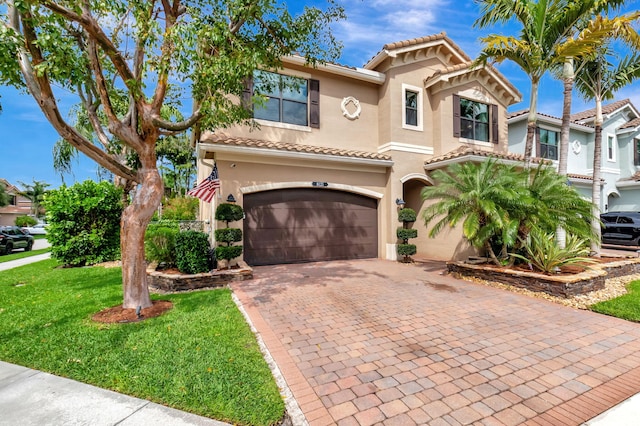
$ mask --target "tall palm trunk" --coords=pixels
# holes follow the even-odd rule
[[[600,208],[601,200],[601,181],[602,143],[602,126],[603,122],[602,109],[602,99],[596,96],[596,109],[595,128],[594,151],[593,173],[592,194],[593,213],[592,228],[594,238],[591,243],[591,250],[594,256],[600,257],[601,251],[601,227],[599,218],[601,212]]]
[[[566,176],[568,171],[568,150],[570,131],[570,123],[573,83],[574,81],[574,67],[572,58],[567,58],[564,64],[563,71],[563,109],[560,139],[559,154],[558,174]],[[556,242],[559,248],[565,248],[566,244],[566,233],[564,228],[559,224],[556,229]]]
[[[526,139],[524,156],[525,168],[530,168],[536,125],[538,89],[539,83],[539,79],[533,77],[531,81],[531,87],[530,104],[527,122],[527,132]]]

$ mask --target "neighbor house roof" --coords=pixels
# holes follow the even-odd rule
[[[619,127],[619,129],[633,129],[639,127],[640,127],[640,117],[637,118],[632,120],[626,123]]]
[[[234,137],[219,133],[208,133],[202,138],[201,142],[206,150],[207,145],[219,147],[243,148],[245,152],[252,149],[256,150],[286,153],[286,152],[337,157],[342,157],[346,159],[367,160],[388,163],[392,163],[392,157],[388,155],[374,152],[351,150],[315,146],[292,143],[267,141],[259,139]]]
[[[524,109],[518,111],[512,112],[507,114],[507,118],[508,122],[517,122],[526,119],[529,113],[529,109]],[[562,118],[539,112],[537,112],[538,120],[548,122],[560,126],[562,122]],[[590,133],[593,133],[594,129],[592,126],[573,120],[570,120],[570,128],[576,129]]]
[[[608,115],[627,105],[629,105],[638,116],[637,112],[631,103],[630,99],[625,99],[602,106],[602,111],[603,115]],[[582,121],[589,120],[595,118],[596,112],[596,107],[588,110],[576,113],[571,115],[571,121]]]

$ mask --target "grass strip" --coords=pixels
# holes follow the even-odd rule
[[[0,256],[0,263],[16,260],[33,256],[46,253],[50,251],[50,246],[49,248],[27,251],[15,252],[8,255],[4,255]]]
[[[57,268],[56,260],[46,260],[1,272],[0,284],[0,359],[145,399],[182,410],[236,424],[269,425],[278,422],[284,413],[284,405],[275,382],[252,333],[232,300],[230,290],[224,289],[152,297],[172,301],[175,307],[163,316],[135,323],[106,325],[93,322],[90,318],[95,312],[122,303],[121,268]]]
[[[632,281],[627,287],[628,293],[613,299],[597,303],[591,306],[590,309],[596,312],[636,322],[640,322],[640,281]]]

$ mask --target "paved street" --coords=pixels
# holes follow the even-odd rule
[[[234,290],[278,365],[307,421],[312,425],[427,424],[431,425],[482,424],[579,425],[640,391],[640,325],[585,311],[580,311],[501,290],[441,276],[443,263],[409,265],[379,260],[361,260],[291,265],[256,267],[254,280],[233,284]]]

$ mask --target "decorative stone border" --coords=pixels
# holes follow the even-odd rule
[[[176,292],[208,288],[215,288],[226,287],[229,282],[236,281],[243,281],[253,279],[253,269],[243,262],[240,262],[237,269],[223,269],[208,273],[190,274],[183,274],[167,273],[150,269],[147,270],[148,280],[149,287],[166,292]]]
[[[640,259],[634,258],[613,262],[590,265],[590,268],[581,273],[572,275],[556,276],[532,272],[506,269],[499,269],[483,265],[469,264],[462,262],[447,262],[447,268],[449,272],[471,277],[497,282],[534,291],[544,292],[551,295],[561,297],[569,297],[584,294],[605,288],[605,279],[640,273]]]

